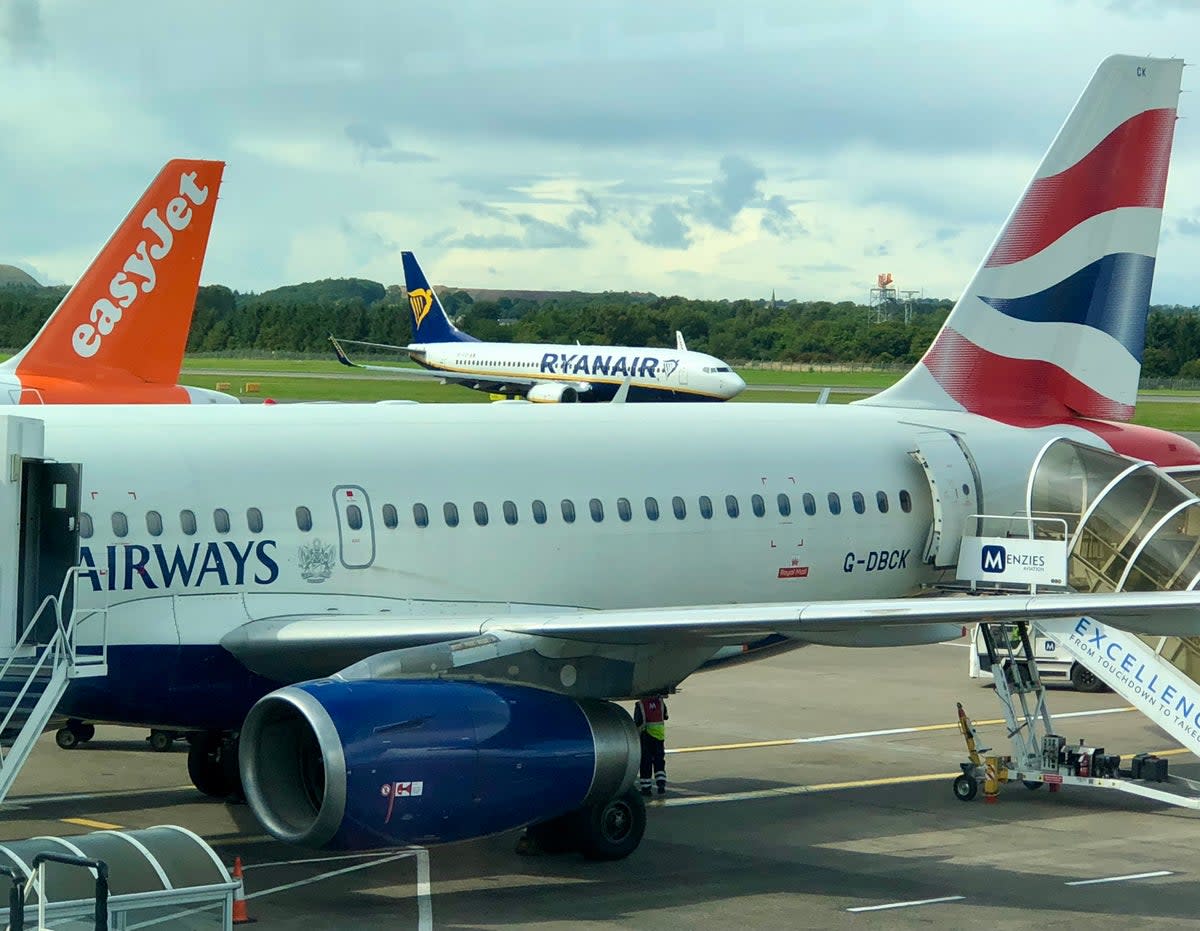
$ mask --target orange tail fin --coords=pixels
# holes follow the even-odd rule
[[[30,344],[11,361],[19,375],[52,376],[85,382],[131,381],[175,385],[179,376],[225,162],[187,159],[170,160]]]

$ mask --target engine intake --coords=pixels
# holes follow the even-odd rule
[[[240,734],[240,766],[246,800],[265,828],[279,840],[315,847],[350,849],[447,842],[484,836],[560,815],[619,795],[633,784],[640,755],[638,735],[626,711],[612,703],[571,698],[522,686],[440,680],[345,681],[325,678],[287,687],[261,698],[248,715]]]

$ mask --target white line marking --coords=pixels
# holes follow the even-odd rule
[[[963,900],[966,897],[959,895],[885,904],[869,906],[851,907],[845,910],[853,913],[868,912],[943,903]]]
[[[192,785],[184,786],[160,787],[87,793],[17,796],[10,797],[1,808],[10,811],[9,804],[24,806],[60,802],[101,800],[152,794],[196,793],[197,791]]]
[[[318,858],[298,859],[249,864],[243,864],[243,870],[268,868],[281,866],[315,864],[378,857],[385,855],[389,851],[381,851],[374,851]],[[411,852],[406,849],[405,853]]]
[[[1149,872],[1114,876],[1092,879],[1066,882],[1065,885],[1070,886],[1079,886],[1153,878],[1165,876],[1174,875],[1173,871],[1160,870]]]
[[[309,885],[343,875],[381,865],[401,859],[415,856],[417,852],[410,850],[371,861],[320,874],[316,876],[248,894],[244,898],[250,900]]]

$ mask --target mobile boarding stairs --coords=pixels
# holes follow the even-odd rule
[[[0,803],[5,799],[40,734],[46,729],[72,679],[107,675],[107,613],[105,609],[76,610],[79,582],[81,465],[48,461],[43,456],[43,421],[3,414],[0,418],[0,536]]]
[[[1073,588],[1077,591],[1190,590],[1200,584],[1200,499],[1189,490],[1190,477],[1174,478],[1154,466],[1059,439],[1044,446],[1031,471],[1027,491],[1027,513],[1014,518],[972,514],[960,547],[956,586],[978,592]],[[1200,783],[1167,774],[1166,760],[1140,753],[1123,769],[1121,757],[1093,747],[1073,746],[1059,734],[1046,702],[1046,689],[1039,676],[1028,624],[1023,624],[982,624],[982,631],[1011,744],[1011,754],[1000,758],[977,746],[975,729],[959,704],[959,723],[970,757],[953,783],[956,797],[969,802],[983,786],[985,798],[994,801],[1002,782],[1021,782],[1031,789],[1075,785],[1114,790],[1200,811]],[[1084,616],[1035,622],[1036,633],[1047,638],[1190,751],[1200,758],[1200,685],[1179,667],[1200,654],[1200,643],[1189,637],[1144,638]]]

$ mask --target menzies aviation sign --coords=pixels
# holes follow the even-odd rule
[[[966,581],[1058,586],[1065,585],[1067,562],[1066,541],[1034,540],[1019,538],[966,536],[962,538],[956,578]]]

